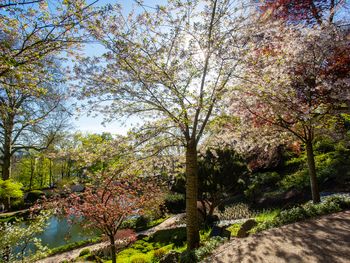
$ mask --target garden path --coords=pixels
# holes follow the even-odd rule
[[[308,220],[265,231],[249,237],[240,239],[236,238],[214,250],[211,257],[208,258],[203,262],[208,263],[304,263],[350,263],[350,211],[346,211]]]

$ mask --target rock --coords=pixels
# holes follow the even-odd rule
[[[257,223],[254,219],[250,219],[248,220],[244,223],[242,225],[237,234],[238,239],[239,238],[243,238],[248,236],[249,235],[248,231],[255,227],[257,224]]]
[[[172,251],[162,257],[159,262],[160,263],[178,263],[179,261],[180,255],[181,255],[180,253],[175,251]]]
[[[78,185],[72,185],[70,188],[71,192],[83,192],[85,190],[85,186],[81,184],[76,184]]]

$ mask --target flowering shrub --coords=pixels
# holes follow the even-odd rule
[[[41,240],[35,237],[42,232],[47,225],[47,221],[50,215],[50,213],[46,211],[42,211],[37,215],[33,215],[28,222],[24,223],[20,221],[17,221],[13,223],[6,223],[0,224],[0,231],[1,235],[0,244],[0,251],[2,252],[2,256],[5,261],[10,262],[19,260],[23,262],[35,262],[39,258],[47,254],[47,248],[41,244]],[[30,243],[34,245],[36,249],[35,254],[29,247]],[[18,247],[18,250],[13,249]]]

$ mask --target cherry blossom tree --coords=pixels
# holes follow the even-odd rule
[[[240,109],[239,115],[242,119],[242,123],[248,124],[260,130],[262,134],[266,133],[271,135],[281,133],[291,134],[305,145],[310,178],[312,197],[315,203],[320,201],[313,150],[313,143],[317,134],[324,134],[336,121],[341,106],[350,100],[349,93],[350,87],[348,70],[342,70],[345,64],[336,62],[338,56],[340,61],[349,61],[349,43],[346,34],[336,27],[331,25],[322,29],[296,26],[284,26],[278,22],[265,25],[256,38],[256,42],[251,44],[251,51],[247,56],[245,68],[246,74],[245,79],[238,88],[236,95],[242,97],[241,102],[234,101],[233,108]]]
[[[68,216],[72,216],[87,228],[98,229],[109,239],[112,259],[112,263],[116,263],[116,250],[115,245],[117,234],[122,222],[132,216],[141,215],[150,209],[156,209],[159,203],[160,191],[158,187],[153,183],[144,179],[135,178],[117,177],[120,171],[112,169],[108,172],[109,176],[105,173],[98,182],[95,182],[96,186],[88,186],[82,194],[72,194],[62,203]]]
[[[146,142],[154,147],[151,153],[155,154],[169,147],[181,146],[186,157],[186,194],[187,234],[188,250],[199,246],[199,236],[197,202],[198,192],[198,173],[197,148],[207,129],[207,124],[220,110],[221,106],[218,102],[223,96],[236,70],[239,59],[238,48],[243,45],[240,32],[245,28],[245,18],[248,13],[243,7],[244,2],[226,0],[222,1],[213,0],[203,1],[176,1],[170,0],[167,5],[153,8],[142,5],[128,16],[124,16],[120,5],[106,7],[106,11],[86,25],[90,32],[108,50],[102,56],[83,60],[76,68],[77,77],[80,79],[78,97],[91,100],[90,110],[101,110],[107,119],[124,119],[130,116],[136,116],[142,119],[143,126],[135,128],[135,140],[138,145]]]

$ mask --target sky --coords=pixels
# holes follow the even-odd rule
[[[96,133],[109,132],[113,134],[117,134],[126,135],[128,130],[132,127],[133,123],[140,121],[138,118],[131,118],[124,124],[118,120],[102,125],[103,116],[95,117],[84,115],[81,116],[75,115],[72,120],[73,125],[75,130],[88,133]],[[121,4],[126,14],[130,11],[134,2],[133,0],[99,0],[98,5],[103,5],[108,3],[113,4],[117,3]],[[89,44],[84,48],[84,53],[89,56],[99,56],[104,52],[104,48],[98,44]],[[144,0],[144,4],[150,6],[154,6],[167,3],[166,0]]]

